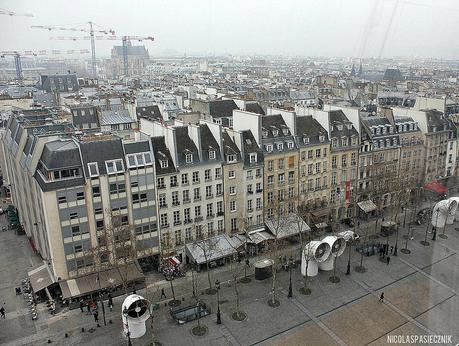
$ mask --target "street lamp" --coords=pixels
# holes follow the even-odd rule
[[[215,283],[215,284],[217,291],[217,324],[221,324],[222,323],[221,321],[220,304],[220,297],[219,293],[220,287],[220,283],[218,279],[217,279]]]
[[[396,235],[396,239],[393,255],[396,256],[397,256],[398,244],[399,229],[399,225],[397,223]]]
[[[288,265],[289,271],[289,285],[288,298],[292,298],[293,297],[292,290],[292,272],[293,260],[290,256]]]
[[[127,329],[128,346],[132,346],[132,343],[130,338],[130,334],[128,320],[128,310],[126,306],[125,306],[123,310],[123,316],[125,317]]]
[[[351,273],[351,268],[350,270],[351,263],[350,265],[351,260],[352,242],[354,240],[350,239],[348,242],[349,246],[348,254],[348,258],[347,269],[345,275],[350,275]],[[358,220],[357,224],[357,228],[360,229],[360,223]]]

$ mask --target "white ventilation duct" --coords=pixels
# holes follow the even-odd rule
[[[444,200],[440,201],[435,205],[433,209],[431,222],[433,227],[439,228],[443,228],[447,222],[447,218],[451,225],[454,220],[454,216],[458,207],[458,201],[451,199],[447,199],[449,200]]]
[[[458,209],[459,205],[459,197],[452,197],[447,200],[451,203],[449,203],[447,220],[446,219],[446,224],[450,225],[453,224],[456,217],[456,213]]]
[[[141,296],[136,294],[128,295],[123,302],[121,309],[122,317],[123,329],[126,336],[129,331],[130,335],[130,338],[138,338],[143,336],[146,332],[146,327],[145,323],[150,316],[150,309],[149,302]]]
[[[329,257],[331,252],[331,248],[329,244],[325,242],[319,241],[312,241],[306,244],[302,252],[301,272],[303,276],[316,276],[318,273],[318,263],[322,262]]]
[[[331,236],[326,236],[322,241],[330,245],[331,251],[331,255],[324,261],[319,264],[319,269],[321,270],[328,271],[333,270],[335,259],[337,257],[341,255],[344,251],[346,247],[346,243],[345,239],[341,237]]]

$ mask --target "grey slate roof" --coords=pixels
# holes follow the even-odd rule
[[[327,143],[329,140],[327,131],[322,127],[318,121],[311,116],[302,116],[296,118],[296,133],[298,140],[298,146],[303,147],[308,146],[312,144],[323,143]],[[325,137],[323,142],[320,143],[319,136],[323,136]],[[303,139],[307,137],[310,141],[306,144]]]
[[[156,174],[161,175],[168,174],[176,172],[176,168],[175,167],[169,150],[166,145],[164,136],[160,136],[156,137],[151,137],[151,141],[155,160]],[[164,159],[168,161],[168,167],[164,168],[161,168],[160,161]]]
[[[257,103],[247,103],[246,106],[246,111],[263,115],[265,115],[265,112],[261,106]]]
[[[80,142],[80,146],[81,156],[83,160],[83,165],[86,176],[89,176],[87,164],[93,162],[98,163],[99,173],[101,175],[107,174],[106,170],[105,161],[122,158],[125,169],[126,167],[123,146],[121,138],[113,136],[105,136],[101,138],[83,139]]]
[[[47,169],[52,170],[65,169],[63,168],[81,167],[81,162],[78,147],[76,143],[72,140],[56,140],[45,144],[40,161],[42,162]]]
[[[136,113],[138,118],[145,118],[149,120],[156,119],[163,119],[163,118],[160,111],[158,106],[157,105],[153,105],[151,106],[146,106],[136,107]]]
[[[220,146],[212,134],[210,130],[206,124],[200,124],[200,136],[202,155],[201,154],[203,162],[204,161],[208,161],[209,159],[209,151],[213,150],[214,152],[215,150],[216,160],[220,160],[221,159],[220,150]]]
[[[100,123],[102,126],[107,125],[123,124],[127,123],[131,123],[136,122],[129,116],[129,112],[126,110],[118,110],[116,111],[108,110],[106,111],[102,111],[101,114]]]
[[[213,101],[209,101],[209,113],[211,116],[216,118],[221,117],[231,117],[232,115],[232,111],[238,108],[236,104],[233,100],[215,100]]]
[[[357,136],[358,136],[358,132],[352,125],[352,129],[348,129],[346,125],[347,124],[351,123],[347,118],[342,110],[334,110],[329,112],[330,125],[333,125],[333,128],[331,132],[331,137],[337,137],[346,136],[351,137],[352,135]],[[343,130],[339,130],[337,126],[335,126],[340,124],[344,125],[343,126]]]
[[[235,143],[226,131],[222,131],[223,148],[223,152],[225,156],[228,155],[236,155],[238,161],[241,160],[241,154],[239,149]]]
[[[123,143],[124,147],[124,151],[126,155],[129,154],[138,153],[149,152],[150,150],[149,142],[147,140],[143,141],[127,142]]]
[[[186,165],[190,165],[186,163],[186,154],[189,153],[193,155],[193,164],[199,162],[198,150],[193,140],[188,136],[188,130],[186,126],[175,127],[176,141],[176,147],[178,162],[178,166]]]

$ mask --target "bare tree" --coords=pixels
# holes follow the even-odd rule
[[[312,240],[312,232],[310,228],[309,229],[305,227],[305,223],[304,221],[309,219],[310,212],[308,208],[305,204],[300,204],[297,208],[297,213],[295,218],[298,230],[299,230],[299,237],[301,249],[301,259],[302,261],[303,252],[305,248],[306,244]],[[309,256],[306,256],[306,273],[303,277],[303,287],[299,288],[301,293],[307,295],[311,294],[311,290],[308,286],[308,277],[307,272],[310,260]]]

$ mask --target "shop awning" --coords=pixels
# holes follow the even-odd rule
[[[206,263],[206,257],[208,261],[213,261],[230,256],[236,253],[237,244],[234,244],[229,236],[225,234],[212,237],[207,239],[196,243],[187,244],[185,248],[186,249],[186,253],[192,260],[198,264]]]
[[[298,218],[295,214],[290,214],[288,217],[280,219],[269,219],[266,221],[266,225],[271,233],[276,237],[277,235],[277,239],[281,239],[296,235],[300,233],[309,232],[311,231],[310,227],[303,220]]]
[[[330,212],[330,208],[327,207],[325,208],[314,210],[311,212],[312,216],[317,218],[325,216],[328,216]]]
[[[28,272],[28,276],[30,280],[30,283],[34,292],[37,293],[43,289],[47,288],[52,284],[56,282],[52,274],[50,269],[46,262]]]
[[[272,240],[275,238],[268,232],[263,230],[257,232],[249,233],[248,238],[249,238],[249,242],[253,243],[257,245],[263,242],[263,241]]]
[[[84,276],[59,282],[63,298],[65,299],[82,296],[99,290],[99,284],[98,280],[100,279],[100,289],[115,287],[119,286],[123,284],[142,279],[144,280],[144,276],[134,263],[118,268],[114,268],[96,273],[94,273]]]
[[[169,263],[173,266],[175,266],[180,265],[180,261],[174,256],[172,257],[170,257],[167,259]]]
[[[370,200],[366,200],[364,201],[358,202],[357,205],[366,213],[372,212],[373,211],[377,209],[377,207],[374,203],[374,202]]]
[[[447,192],[448,190],[446,187],[439,182],[438,181],[434,181],[424,185],[424,189],[434,192],[438,194],[443,194]]]

